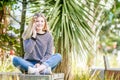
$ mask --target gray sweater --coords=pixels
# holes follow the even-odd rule
[[[46,32],[45,34],[37,34],[36,39],[31,38],[26,40],[24,40],[23,44],[25,53],[24,58],[24,59],[33,60],[39,61],[42,62],[46,61],[47,59],[51,57],[53,50],[53,43],[52,34],[51,36],[50,32]]]

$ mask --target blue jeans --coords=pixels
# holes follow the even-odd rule
[[[34,67],[35,64],[39,62],[37,61],[33,61],[35,60],[29,61],[28,61],[20,57],[15,56],[13,59],[13,61],[12,61],[14,66],[18,68],[23,71],[28,71],[28,68],[29,66]],[[43,64],[47,66],[51,67],[52,70],[60,63],[62,59],[61,55],[57,53],[57,54],[52,55],[49,59],[42,63]]]

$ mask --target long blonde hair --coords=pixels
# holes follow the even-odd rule
[[[45,22],[45,27],[44,25],[43,31],[49,31],[48,24],[47,26],[47,21],[45,17],[42,13],[35,13],[34,16],[33,16],[31,21],[29,25],[25,31],[23,32],[22,36],[23,40],[25,40],[31,38],[32,34],[33,24],[35,20],[35,18],[41,17],[44,18]]]

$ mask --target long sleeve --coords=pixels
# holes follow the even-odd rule
[[[37,34],[36,38],[31,38],[24,41],[24,50],[25,52],[24,59],[30,60],[34,60],[42,62],[46,61],[47,59],[51,57],[53,48],[53,44],[52,35],[48,32],[44,33],[46,34]]]
[[[42,62],[46,61],[48,59],[52,56],[53,50],[53,42],[52,35],[51,35],[48,41],[47,49],[45,54],[42,60],[40,61]]]
[[[31,39],[24,40],[23,44],[25,53],[31,53],[33,50],[36,43],[36,41],[35,40],[30,38]]]

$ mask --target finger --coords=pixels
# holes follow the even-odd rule
[[[35,67],[37,67],[37,64],[35,64]]]
[[[33,24],[33,25],[32,29],[35,30],[36,30],[36,24]]]

